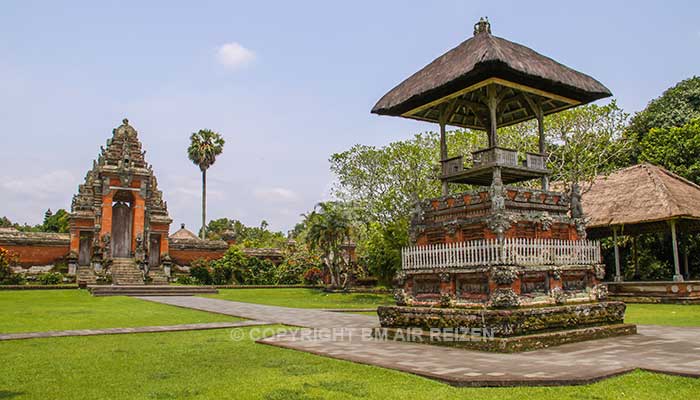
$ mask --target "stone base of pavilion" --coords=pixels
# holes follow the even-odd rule
[[[510,353],[535,350],[569,343],[635,334],[637,326],[624,323],[625,304],[621,302],[608,301],[581,304],[539,307],[522,307],[510,309],[479,309],[391,306],[378,307],[378,311],[381,327],[374,330],[375,337],[398,341],[406,341],[462,348],[473,350]]]
[[[649,281],[645,282],[615,282],[607,283],[610,298],[614,300],[623,301],[627,303],[658,303],[681,304],[700,304],[700,281],[684,281],[680,282],[670,281]]]

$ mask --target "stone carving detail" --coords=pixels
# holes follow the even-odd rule
[[[554,219],[546,212],[544,212],[540,214],[536,218],[542,229],[544,231],[549,231],[554,221]]]
[[[606,273],[604,265],[600,264],[596,265],[595,264],[594,271],[596,279],[601,280],[603,280],[605,276]]]
[[[498,212],[489,217],[486,221],[487,227],[497,235],[499,239],[503,238],[506,231],[511,228],[514,221],[510,216],[503,212]]]
[[[506,190],[502,182],[500,168],[495,168],[493,171],[493,180],[491,185],[489,189],[489,196],[491,200],[492,206],[492,210],[497,212],[505,209]]]
[[[563,290],[559,287],[554,287],[550,292],[550,296],[554,299],[555,303],[561,305],[566,303],[566,296]]]
[[[594,298],[601,301],[606,300],[608,297],[608,289],[607,285],[603,284],[598,284],[593,287],[593,288],[591,292]]]
[[[451,275],[450,273],[446,271],[443,271],[438,273],[439,278],[441,282],[450,282],[451,280]]]
[[[584,240],[587,238],[586,226],[586,222],[584,218],[583,217],[581,218],[576,218],[575,217],[574,222],[579,239]]]
[[[581,197],[580,188],[578,183],[574,183],[571,188],[570,205],[571,217],[574,219],[581,219],[584,215],[581,202]]]
[[[449,308],[454,306],[455,304],[455,300],[454,296],[449,293],[442,293],[440,299],[440,306],[444,308]]]
[[[520,303],[518,295],[510,288],[501,288],[494,290],[491,294],[490,299],[491,306],[495,308],[508,308],[517,307]]]
[[[493,281],[499,285],[510,285],[518,279],[518,271],[516,267],[510,266],[495,266],[490,268],[490,276]]]
[[[397,305],[402,306],[410,305],[412,301],[410,296],[408,295],[404,289],[395,289],[393,292],[393,296],[395,300]]]
[[[407,278],[407,274],[402,270],[398,272],[397,272],[394,278],[394,280],[397,286],[403,286],[405,283]]]
[[[556,267],[556,266],[552,268],[550,272],[550,277],[551,275],[552,279],[559,281],[562,279],[562,272],[560,267]]]

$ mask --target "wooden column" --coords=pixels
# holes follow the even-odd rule
[[[496,88],[493,84],[487,87],[487,105],[489,109],[490,114],[489,125],[489,132],[488,141],[489,147],[495,147],[498,145],[497,136],[497,113],[498,99],[496,93]]]
[[[439,124],[440,126],[440,151],[441,169],[444,162],[448,157],[448,154],[446,140],[446,123],[445,119],[441,116]],[[446,197],[449,193],[449,189],[448,182],[442,180],[442,195]]]
[[[614,254],[615,258],[615,271],[614,282],[622,282],[623,278],[621,274],[620,260],[617,231],[618,227],[613,227]]]
[[[634,269],[634,278],[635,280],[639,280],[639,274],[638,255],[637,236],[635,235],[636,236],[632,236],[632,245]]]
[[[674,264],[674,272],[673,281],[683,281],[683,277],[680,272],[680,267],[678,249],[676,227],[676,220],[670,220],[669,222],[671,229],[672,241]]]

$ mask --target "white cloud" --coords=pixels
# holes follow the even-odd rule
[[[77,185],[83,181],[77,179],[68,170],[56,170],[41,175],[6,178],[0,183],[0,187],[3,192],[25,199],[43,200],[51,198],[55,195],[66,195],[70,196],[70,191],[77,191]]]
[[[228,68],[235,69],[246,65],[252,62],[255,58],[255,53],[236,42],[230,42],[220,46],[217,51],[217,58],[221,64]]]
[[[256,188],[253,193],[256,199],[268,201],[273,202],[295,202],[300,199],[300,196],[295,192],[289,189],[278,187],[273,187],[269,188]]]

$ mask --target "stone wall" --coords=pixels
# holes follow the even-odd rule
[[[38,232],[22,232],[14,230],[3,229],[0,233],[0,246],[19,255],[18,264],[23,267],[42,266],[53,265],[63,260],[68,256],[70,247],[70,234],[65,234]]]
[[[0,234],[0,246],[19,255],[18,264],[24,268],[42,266],[50,266],[62,261],[68,256],[70,249],[70,234],[65,234],[38,232],[22,232],[11,229],[1,229]],[[189,266],[192,261],[200,258],[211,260],[221,258],[229,247],[229,243],[222,241],[217,241],[186,239],[173,239],[168,240],[170,257],[175,264],[182,266]],[[280,249],[243,249],[244,253],[249,256],[267,259],[278,265],[284,258]]]

